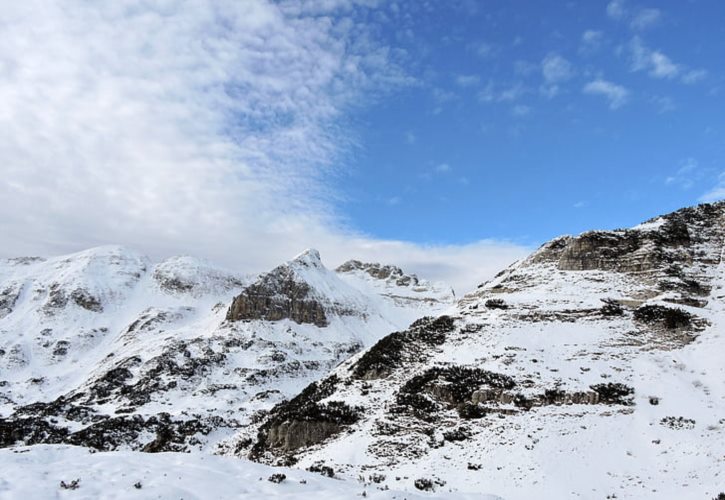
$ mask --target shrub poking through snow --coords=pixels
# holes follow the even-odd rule
[[[489,299],[485,301],[485,306],[490,309],[508,309],[509,307],[503,299],[499,298],[492,298],[494,299]]]
[[[634,315],[635,320],[648,324],[660,324],[667,329],[675,329],[688,327],[692,324],[693,317],[690,313],[678,308],[674,308],[658,305],[646,305],[635,310]]]
[[[620,316],[624,314],[624,310],[622,306],[613,299],[601,299],[604,304],[600,309],[601,315],[609,317],[616,316]]]
[[[600,400],[601,403],[610,404],[614,404],[629,405],[633,404],[634,389],[631,387],[621,383],[604,383],[590,386],[591,389],[599,394]]]
[[[276,473],[269,476],[268,481],[278,484],[281,483],[286,480],[286,475],[282,473]]]
[[[418,490],[427,491],[433,491],[434,489],[433,481],[429,479],[425,478],[419,478],[414,481],[414,485]]]
[[[78,489],[80,486],[80,479],[76,479],[67,484],[64,480],[60,482],[60,487],[61,489],[74,490]]]

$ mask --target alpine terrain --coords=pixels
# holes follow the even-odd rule
[[[0,496],[46,497],[61,493],[71,498],[162,496],[166,498],[353,497],[394,498],[716,498],[725,488],[725,201],[682,209],[627,229],[591,232],[554,239],[458,300],[448,286],[424,281],[393,266],[349,261],[332,272],[313,249],[259,276],[233,273],[186,256],[157,263],[121,247],[103,247],[52,259],[22,258],[0,262],[0,447]]]

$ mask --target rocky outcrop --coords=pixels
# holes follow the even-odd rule
[[[255,444],[250,453],[250,458],[258,458],[267,451],[272,450],[276,453],[283,453],[317,444],[338,433],[345,427],[355,423],[360,417],[362,409],[352,407],[341,401],[321,402],[335,392],[339,379],[334,375],[319,382],[312,383],[296,397],[273,408],[264,424],[260,427]]]
[[[328,326],[330,315],[344,316],[355,315],[364,316],[367,312],[356,309],[361,301],[359,291],[353,290],[339,279],[337,275],[323,267],[318,251],[309,249],[292,260],[259,277],[255,282],[248,286],[233,300],[226,317],[228,321],[257,320],[278,321],[284,319],[290,319],[300,324],[307,323],[322,327]]]
[[[418,285],[419,281],[415,275],[409,275],[404,273],[402,269],[396,266],[388,265],[382,265],[378,263],[366,263],[356,260],[349,260],[338,267],[335,272],[342,273],[347,273],[356,271],[360,271],[365,273],[376,279],[393,282],[398,286],[413,286]]]
[[[261,320],[276,321],[284,319],[290,319],[298,323],[309,323],[322,327],[327,326],[328,322],[325,311],[321,303],[312,296],[310,286],[297,280],[289,267],[281,266],[263,276],[256,282],[244,289],[233,301],[228,311],[226,319],[231,321],[250,320]]]
[[[695,247],[698,243],[722,237],[725,203],[716,203],[687,208],[646,222],[639,226],[628,230],[604,231],[591,231],[576,237],[560,237],[546,244],[527,260],[531,264],[554,262],[559,270],[577,271],[594,270],[638,273],[662,270],[674,262],[689,264],[698,258]]]
[[[14,284],[5,285],[5,288],[0,291],[0,319],[6,316],[12,312],[19,297],[21,291],[20,287]]]

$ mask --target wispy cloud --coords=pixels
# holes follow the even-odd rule
[[[511,102],[516,101],[522,97],[527,91],[523,84],[519,83],[507,86],[496,85],[493,81],[489,80],[485,86],[478,92],[478,100],[483,103],[504,102]]]
[[[684,189],[689,189],[692,187],[699,176],[698,170],[699,164],[697,160],[693,158],[687,158],[686,160],[682,161],[679,167],[674,174],[665,178],[665,184],[670,185],[676,185]]]
[[[636,36],[629,42],[629,49],[631,57],[631,67],[633,71],[647,71],[650,76],[657,78],[675,78],[680,72],[681,68],[663,53],[657,50],[653,50],[645,46],[640,37]]]
[[[583,91],[586,94],[605,96],[608,100],[610,109],[615,110],[621,107],[628,101],[630,93],[625,87],[602,79],[598,79],[588,83],[584,86]]]
[[[544,84],[542,88],[542,92],[549,97],[554,97],[559,91],[559,85],[564,82],[572,78],[574,74],[573,66],[568,60],[556,53],[550,53],[541,61],[541,68]]]
[[[707,77],[708,72],[703,69],[698,69],[692,70],[686,72],[682,77],[682,82],[686,84],[694,84],[699,82],[703,80]]]
[[[632,16],[630,23],[630,28],[637,30],[642,30],[647,29],[656,25],[660,22],[662,15],[661,10],[654,8],[644,8],[636,11]]]
[[[661,79],[674,79],[678,77],[681,82],[687,84],[694,84],[699,82],[706,78],[708,72],[703,69],[689,69],[685,65],[676,63],[669,57],[661,51],[647,47],[639,36],[634,36],[627,46],[629,52],[632,71],[646,71],[650,77]]]
[[[594,52],[600,48],[604,41],[604,35],[602,31],[594,30],[586,30],[582,35],[579,50],[582,53],[586,54]]]
[[[723,200],[725,200],[725,172],[722,172],[718,177],[716,185],[711,189],[700,197],[698,201],[705,202],[713,202]]]
[[[613,19],[617,20],[621,19],[625,16],[626,12],[624,0],[612,0],[607,4],[606,11],[608,16]]]
[[[524,105],[517,105],[512,108],[512,114],[517,117],[523,117],[529,115],[531,111],[531,107]]]
[[[607,4],[606,11],[608,17],[614,20],[626,22],[632,30],[641,31],[657,25],[662,20],[662,13],[659,9],[653,8],[645,8],[634,5],[630,5],[624,0],[612,0]]]
[[[456,84],[461,87],[471,87],[479,85],[480,80],[479,76],[475,75],[457,75],[455,79]]]

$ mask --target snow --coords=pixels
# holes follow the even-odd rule
[[[198,454],[168,453],[151,454],[134,452],[95,452],[83,447],[38,445],[0,450],[0,499],[46,500],[51,498],[88,499],[112,499],[155,498],[192,500],[202,499],[320,498],[335,500],[367,498],[378,499],[424,499],[432,496],[391,490],[383,491],[371,482],[349,482],[323,477],[318,474],[287,468],[274,468],[239,459]],[[493,496],[449,494],[442,492],[435,497],[463,500],[469,499],[496,500]],[[273,483],[267,479],[274,474],[284,474],[287,478],[280,483]],[[69,484],[79,479],[77,490],[65,489],[60,486],[61,481]]]
[[[598,310],[606,299],[617,299],[627,303],[668,305],[678,294],[658,288],[658,276],[608,271],[566,271],[531,258],[510,267],[507,271],[458,303],[456,331],[446,335],[446,343],[430,351],[431,358],[411,363],[384,379],[363,381],[352,378],[350,368],[364,353],[354,356],[334,371],[343,381],[328,399],[365,407],[361,420],[339,435],[299,453],[299,468],[322,460],[350,479],[367,470],[408,479],[396,485],[414,492],[413,480],[418,477],[439,478],[453,491],[466,493],[487,492],[511,499],[548,498],[556,499],[607,498],[629,499],[660,498],[714,498],[725,489],[725,365],[722,361],[725,344],[725,266],[722,234],[717,232],[710,241],[695,243],[691,253],[706,263],[685,264],[686,270],[711,289],[703,307],[674,305],[710,323],[692,339],[686,340],[641,330],[633,321],[631,313],[609,318],[584,313],[569,321],[566,311]],[[532,381],[532,387],[517,389],[527,395],[558,387],[570,392],[588,390],[591,385],[609,382],[624,383],[635,389],[634,406],[570,404],[535,407],[525,412],[503,404],[499,408],[516,412],[500,417],[492,414],[477,420],[461,420],[454,410],[447,410],[433,425],[388,412],[402,384],[427,368],[454,364],[476,367]],[[442,432],[462,427],[469,429],[470,438],[461,442],[443,441]],[[662,422],[669,417],[691,419],[694,424],[672,429]],[[503,298],[510,309],[488,309],[484,303],[491,298]],[[638,229],[642,231],[658,230],[666,221],[659,219]],[[380,430],[384,424],[402,427],[391,434]],[[658,405],[650,404],[650,397],[658,397]],[[466,334],[465,325],[477,327]]]

